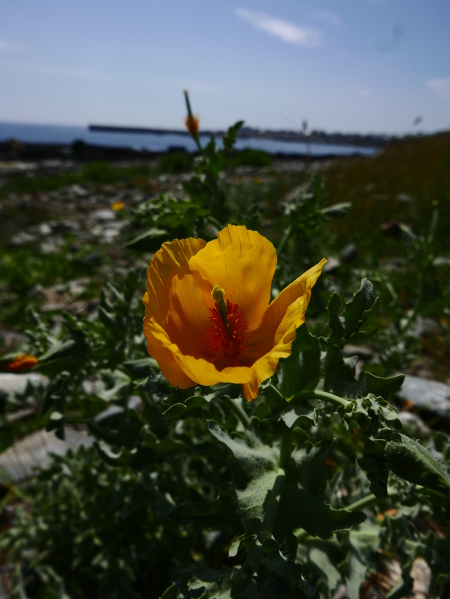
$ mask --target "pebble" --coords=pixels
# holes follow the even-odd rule
[[[426,425],[419,415],[409,411],[403,411],[398,413],[399,420],[401,421],[404,429],[408,436],[413,437],[417,437],[422,438],[426,437],[431,433],[431,429]]]
[[[23,231],[22,231],[12,237],[10,241],[11,244],[14,245],[19,246],[28,244],[36,241],[36,237],[31,234],[27,232]]]
[[[341,252],[341,258],[342,262],[347,263],[355,260],[358,256],[357,246],[356,245],[351,243],[351,244],[346,245]]]
[[[22,374],[8,373],[0,373],[0,397],[6,398],[15,393],[24,393],[28,383],[35,384],[47,384],[47,378],[40,374],[36,373],[26,373]]]
[[[101,221],[99,222],[110,221],[115,220],[117,216],[115,211],[108,209],[99,209],[101,210],[96,210],[91,212],[88,218],[92,221]]]
[[[72,194],[82,197],[82,196],[86,196],[88,193],[88,191],[80,185],[75,184],[70,186],[69,186],[66,191]]]
[[[433,334],[434,335],[442,333],[443,329],[439,322],[427,317],[418,316],[415,321],[410,331],[414,335],[420,337]]]
[[[341,262],[337,258],[331,257],[327,259],[327,262],[324,266],[322,270],[323,273],[332,273],[336,271],[341,265]]]
[[[362,361],[369,362],[373,357],[374,353],[372,349],[366,346],[358,346],[346,344],[342,351],[343,355],[346,357],[358,356]]]
[[[66,436],[65,440],[58,439],[53,432],[39,431],[25,437],[1,454],[0,455],[0,482],[17,482],[31,477],[37,467],[45,468],[49,466],[50,462],[50,454],[65,455],[69,449],[76,450],[81,446],[88,447],[92,446],[94,438],[88,435],[86,431],[66,427],[65,432]]]
[[[402,400],[411,402],[415,407],[427,410],[443,417],[450,418],[450,385],[441,382],[414,376],[407,375],[401,389],[397,392],[397,396]]]

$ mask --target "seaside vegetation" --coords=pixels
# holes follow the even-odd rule
[[[1,401],[1,452],[27,435],[45,428],[61,440],[71,431],[88,434],[92,444],[53,458],[29,480],[13,480],[0,473],[0,567],[12,598],[170,599],[331,597],[344,586],[349,599],[373,596],[399,598],[415,593],[417,563],[429,573],[429,597],[447,597],[450,589],[450,429],[448,417],[430,407],[421,412],[399,394],[406,373],[448,384],[450,356],[450,134],[394,142],[372,157],[326,160],[279,160],[259,151],[233,150],[239,123],[230,128],[220,148],[213,139],[205,148],[199,145],[197,157],[176,151],[146,164],[89,163],[62,173],[8,176],[0,188],[0,372],[41,374],[45,377]],[[254,260],[255,283],[246,287],[249,294],[270,282],[262,264],[271,250],[277,259],[270,297],[281,306],[284,289],[324,258],[328,260],[308,297],[305,323],[299,316],[285,335],[282,350],[255,325],[258,345],[279,356],[256,375],[256,388],[250,393],[236,361],[245,350],[246,328],[231,323],[242,344],[223,353],[223,338],[207,337],[228,368],[207,368],[222,377],[206,384],[199,363],[186,376],[187,365],[199,349],[194,337],[181,341],[175,370],[165,349],[148,354],[161,337],[151,323],[159,301],[169,320],[179,314],[147,287],[146,269],[155,255],[168,273],[169,254],[160,253],[162,244],[170,242],[209,248],[202,269],[214,262],[217,237],[230,230],[246,236],[244,227],[253,232],[242,248],[264,247]],[[186,310],[202,310],[201,296],[193,289],[179,300]],[[239,294],[243,271],[229,258],[235,278],[231,287]],[[294,309],[306,288],[286,303],[285,317]],[[195,261],[181,264],[185,276],[195,276]],[[241,318],[238,305],[228,304],[228,313]],[[27,419],[10,417],[28,408]],[[169,277],[163,297],[171,296]],[[143,298],[148,305],[145,330]],[[254,315],[242,314],[251,325]]]

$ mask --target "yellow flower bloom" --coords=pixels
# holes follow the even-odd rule
[[[321,272],[325,259],[302,275],[281,292],[269,305],[271,285],[277,261],[276,251],[272,243],[258,233],[243,226],[229,225],[219,233],[218,239],[208,242],[192,238],[164,243],[161,248],[153,257],[149,267],[147,291],[143,298],[145,306],[144,328],[149,354],[158,362],[162,372],[171,384],[184,389],[198,384],[207,386],[219,383],[236,383],[242,385],[244,396],[249,402],[257,396],[260,383],[274,374],[279,359],[289,357],[297,328],[304,322],[312,288]]]
[[[27,354],[21,354],[17,356],[11,361],[0,365],[0,370],[11,372],[20,372],[31,369],[38,364],[39,360],[35,356]]]
[[[111,206],[112,210],[115,211],[120,211],[124,209],[125,207],[125,203],[122,201],[115,201]]]
[[[189,115],[184,118],[185,125],[187,129],[192,137],[197,137],[198,135],[200,119],[198,116],[193,116]]]

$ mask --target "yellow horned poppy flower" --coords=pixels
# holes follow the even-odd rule
[[[158,362],[162,372],[171,384],[184,389],[198,384],[207,386],[219,383],[236,383],[242,385],[244,396],[249,402],[257,396],[260,383],[273,375],[280,358],[289,357],[297,328],[304,322],[312,288],[321,272],[325,259],[302,275],[281,292],[269,305],[271,285],[277,261],[276,251],[272,243],[255,231],[247,230],[245,226],[229,226],[218,233],[218,239],[208,242],[192,238],[164,243],[161,248],[153,257],[149,266],[147,291],[143,298],[145,306],[144,329],[150,355]]]
[[[112,210],[117,212],[122,210],[125,208],[125,204],[123,201],[119,200],[111,204],[111,206]]]
[[[38,364],[39,360],[35,356],[27,354],[20,354],[15,357],[12,361],[5,364],[0,364],[0,370],[11,372],[21,372],[32,368]]]

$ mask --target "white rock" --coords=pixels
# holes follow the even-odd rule
[[[116,212],[112,210],[108,209],[102,209],[91,212],[89,216],[89,220],[96,221],[108,221],[115,220],[117,216]]]
[[[407,375],[401,388],[397,393],[399,398],[406,401],[410,401],[419,408],[425,409],[445,417],[450,418],[450,385],[441,382],[414,376]]]
[[[65,427],[66,440],[62,440],[58,439],[53,432],[39,431],[25,437],[11,447],[0,455],[0,482],[15,482],[26,479],[32,476],[37,467],[47,468],[50,463],[50,454],[65,455],[69,449],[76,450],[81,446],[88,447],[92,446],[94,438],[89,436],[86,432]]]
[[[13,373],[0,373],[0,396],[2,395],[7,397],[14,393],[22,393],[26,388],[28,383],[37,384],[47,384],[47,378],[40,374],[36,373],[15,374]]]

